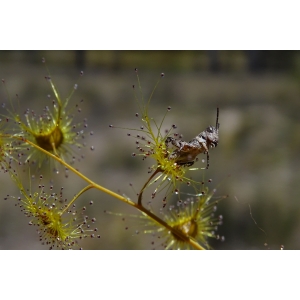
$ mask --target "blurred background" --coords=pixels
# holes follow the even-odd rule
[[[218,228],[218,233],[225,236],[225,241],[208,240],[214,249],[280,249],[281,245],[286,249],[300,249],[300,197],[299,172],[300,124],[299,119],[300,97],[300,52],[296,51],[0,51],[0,76],[5,80],[7,89],[13,103],[18,103],[14,95],[18,94],[21,112],[28,108],[38,111],[50,103],[47,94],[53,95],[50,85],[44,78],[48,73],[42,61],[44,56],[52,79],[62,98],[67,98],[75,83],[79,85],[70,102],[70,107],[84,99],[81,105],[82,111],[76,118],[80,121],[87,117],[89,126],[85,135],[86,147],[81,152],[86,157],[75,165],[79,170],[98,183],[117,192],[123,193],[135,201],[137,193],[148,178],[148,167],[152,165],[153,161],[130,157],[135,150],[135,139],[127,136],[128,130],[108,128],[110,124],[121,127],[138,128],[141,124],[135,113],[139,111],[132,90],[132,84],[138,86],[134,68],[138,68],[143,96],[148,99],[162,72],[166,75],[160,82],[151,101],[150,114],[159,122],[170,105],[172,109],[165,120],[163,128],[176,124],[185,141],[189,141],[208,126],[215,124],[216,108],[220,107],[220,119],[219,146],[210,152],[210,168],[205,173],[205,179],[213,179],[209,186],[217,189],[216,195],[230,195],[219,203],[217,213],[223,215],[224,224]],[[143,226],[140,220],[128,216],[139,212],[107,195],[97,191],[89,191],[78,200],[77,206],[87,206],[92,199],[95,205],[88,209],[90,217],[96,217],[101,239],[86,239],[81,245],[86,249],[150,249],[159,244],[155,237],[142,233]],[[35,229],[27,225],[29,220],[14,205],[14,199],[0,201],[0,249],[48,249],[40,244]],[[45,176],[45,185],[52,183],[59,190],[62,185],[66,195],[69,199],[86,184],[71,174],[67,180],[62,173]],[[19,193],[6,174],[0,173],[2,199],[8,194],[18,197]],[[8,103],[8,96],[3,84],[0,89],[0,102]],[[125,220],[118,216],[105,214],[104,210],[124,214]],[[153,206],[161,207],[161,200],[158,196],[153,201]],[[79,79],[80,70],[84,70],[84,76]],[[41,172],[46,175],[48,166]],[[129,186],[131,182],[136,192]],[[90,151],[92,145],[96,150]],[[202,166],[199,161],[196,166]]]

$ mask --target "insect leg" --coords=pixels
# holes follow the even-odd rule
[[[169,142],[170,143],[174,146],[178,148],[179,148],[183,147],[181,145],[181,141],[179,140],[177,140],[171,137],[167,137],[165,141],[166,146],[168,147]]]
[[[209,167],[209,151],[207,146],[206,143],[201,143],[201,146],[205,149],[204,154],[206,153],[207,155],[207,164],[206,169],[210,168]]]
[[[168,145],[170,142],[173,143],[174,138],[170,137],[167,137],[165,141],[166,146],[168,146]]]
[[[207,157],[207,164],[206,169],[210,168],[209,167],[209,151],[206,151]]]

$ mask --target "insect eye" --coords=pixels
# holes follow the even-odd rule
[[[212,133],[213,133],[213,128],[214,127],[210,126],[206,129],[207,132]]]

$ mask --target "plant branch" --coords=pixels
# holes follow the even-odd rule
[[[94,188],[94,186],[93,185],[89,185],[87,186],[80,191],[79,193],[74,196],[74,197],[64,209],[63,208],[62,214],[66,212],[67,210],[71,205],[73,203],[78,199],[78,197],[88,190],[92,188]]]
[[[138,205],[141,206],[142,206],[142,197],[144,189],[146,188],[152,178],[161,171],[160,167],[158,167],[155,171],[150,177],[144,185],[141,190],[139,194],[138,201]]]
[[[74,173],[88,183],[90,184],[82,189],[71,201],[67,207],[63,212],[83,193],[89,189],[94,188],[99,190],[132,206],[136,208],[140,211],[144,213],[158,223],[169,230],[169,231],[183,241],[187,242],[191,245],[196,249],[201,250],[206,250],[202,246],[198,244],[196,240],[176,229],[172,227],[153,213],[141,205],[143,191],[150,181],[157,173],[161,172],[161,168],[157,168],[153,174],[150,177],[141,190],[140,195],[139,193],[138,203],[136,203],[127,198],[101,186],[93,181],[71,166],[59,157],[44,149],[27,139],[23,137],[14,135],[14,136],[7,134],[3,134],[0,136],[14,138],[22,141],[28,144],[49,156],[54,159]]]

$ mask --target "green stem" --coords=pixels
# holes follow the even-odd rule
[[[142,197],[144,189],[146,188],[150,181],[157,173],[161,172],[161,169],[159,168],[157,168],[153,174],[152,174],[148,180],[144,185],[141,190],[139,194],[138,201],[138,205],[141,206],[142,206]]]
[[[81,178],[92,186],[89,188],[95,188],[116,198],[126,203],[133,205],[135,203],[130,200],[116,193],[97,184],[70,165],[63,160],[59,157],[44,149],[40,147],[34,143],[26,139],[18,137],[14,137],[30,145],[54,159]]]
[[[83,193],[89,189],[94,188],[99,190],[132,206],[136,208],[147,215],[158,223],[172,232],[172,234],[176,236],[183,241],[187,242],[191,245],[196,249],[201,250],[206,250],[202,246],[198,244],[196,240],[176,229],[167,224],[167,223],[148,210],[142,206],[141,202],[143,191],[151,179],[159,172],[162,170],[159,168],[152,174],[142,189],[139,196],[140,202],[136,203],[127,198],[116,193],[110,190],[105,188],[98,184],[94,182],[70,165],[57,156],[40,147],[34,143],[22,137],[18,136],[13,136],[6,134],[0,136],[14,138],[22,141],[28,144],[49,156],[57,161],[63,165],[85,181],[90,184],[87,186],[76,195],[68,206],[72,203]]]
[[[92,188],[94,188],[94,186],[93,185],[89,185],[84,188],[76,195],[74,197],[64,209],[63,208],[62,214],[65,213],[72,204],[73,203],[77,200],[78,197],[88,190]]]

